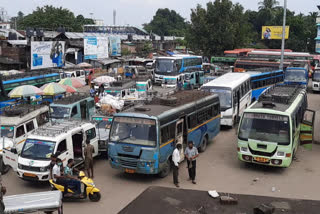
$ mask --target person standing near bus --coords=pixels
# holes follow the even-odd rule
[[[84,161],[85,167],[85,169],[89,178],[93,178],[94,174],[93,176],[93,153],[95,153],[94,147],[90,144],[90,140],[87,139],[86,142],[87,145],[85,149],[84,148],[85,163]]]
[[[181,144],[177,144],[175,150],[174,150],[172,155],[173,167],[173,181],[175,185],[175,186],[179,188],[179,180],[178,182],[179,170],[180,154],[180,153],[182,146]]]
[[[185,151],[185,156],[187,160],[187,165],[189,177],[189,180],[192,180],[192,183],[195,184],[196,184],[195,178],[196,176],[196,158],[199,156],[198,151],[196,147],[194,147],[193,141],[189,141],[188,144],[188,146]]]

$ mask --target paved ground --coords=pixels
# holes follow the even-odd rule
[[[187,181],[187,174],[186,163],[182,163],[180,175],[181,188],[187,189],[204,190],[216,190],[220,192],[226,192],[242,194],[271,196],[289,198],[311,199],[320,200],[319,188],[320,168],[319,160],[320,152],[320,145],[315,145],[312,151],[307,151],[302,148],[300,148],[297,154],[298,160],[293,162],[290,168],[286,169],[271,168],[263,166],[251,165],[245,165],[237,160],[236,151],[237,146],[236,139],[236,131],[227,129],[221,132],[208,147],[207,151],[199,157],[197,165],[197,176],[198,184],[194,185]],[[111,168],[109,164],[106,160],[101,159],[95,161],[95,182],[97,187],[101,189],[102,195],[101,202],[95,203],[89,201],[75,202],[69,202],[64,205],[66,213],[117,213],[147,188],[153,186],[173,187],[172,180],[172,175],[162,179],[155,176],[135,175],[125,174]],[[3,176],[4,183],[7,187],[8,195],[38,191],[44,191],[50,189],[48,185],[33,184],[20,180],[11,170],[8,174]],[[309,108],[320,111],[320,94],[311,94],[308,96],[309,102]],[[320,135],[319,131],[320,117],[317,115],[316,138],[320,143]],[[256,182],[252,181],[256,178],[258,178]]]
[[[187,213],[194,214],[218,214],[253,213],[253,210],[260,206],[264,208],[269,207],[274,209],[274,214],[314,214],[318,213],[320,205],[320,201],[288,199],[262,196],[257,196],[233,194],[219,193],[220,196],[228,196],[238,201],[237,204],[222,204],[219,199],[215,199],[210,196],[207,191],[190,190],[162,187],[150,187],[146,190],[120,212],[120,214],[138,214],[145,213],[147,209],[149,214],[162,214],[164,209],[166,214],[183,214]]]

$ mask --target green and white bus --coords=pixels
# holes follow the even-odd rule
[[[248,108],[244,112],[239,125],[238,136],[238,157],[241,161],[259,164],[282,167],[289,167],[296,152],[299,144],[308,144],[312,143],[314,114],[309,120],[305,116],[307,111],[307,92],[305,87],[297,86],[277,85],[268,89]]]

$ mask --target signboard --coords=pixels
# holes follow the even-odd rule
[[[120,37],[109,37],[110,47],[110,56],[121,56],[121,41]]]
[[[31,44],[31,70],[47,68],[56,67],[60,67],[64,66],[65,46],[65,42],[63,41],[32,41]]]
[[[108,58],[108,37],[100,37],[90,36],[84,38],[84,59],[93,59]]]
[[[320,40],[316,40],[316,50],[314,50],[318,53],[320,53]]]
[[[278,39],[278,40],[282,39],[282,35],[283,27],[281,26],[263,26],[262,29],[262,39],[265,40],[274,39]],[[289,26],[286,26],[285,31],[285,39],[288,39],[289,37]]]

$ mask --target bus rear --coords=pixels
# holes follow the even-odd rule
[[[284,83],[290,85],[303,85],[307,86],[308,85],[309,75],[309,71],[305,68],[289,67],[291,68],[287,68],[285,72],[285,76]]]

